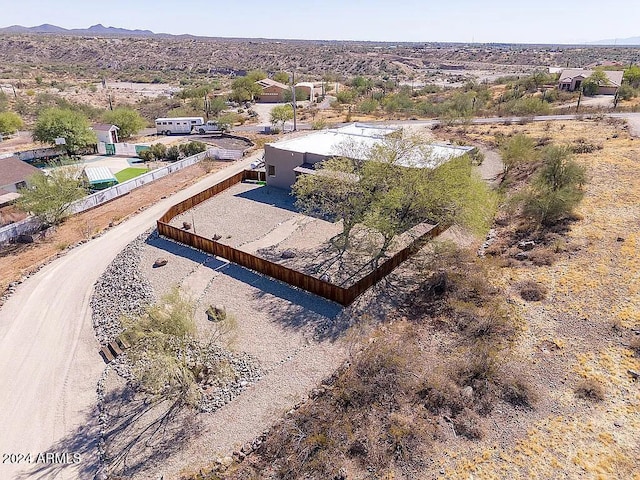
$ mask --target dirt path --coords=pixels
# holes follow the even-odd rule
[[[96,418],[94,408],[96,397],[96,383],[104,367],[98,349],[92,326],[89,302],[95,281],[119,251],[137,236],[154,225],[157,218],[170,206],[245,168],[255,158],[249,157],[180,191],[173,196],[160,201],[99,237],[74,249],[42,269],[19,286],[0,311],[0,409],[3,417],[0,451],[6,453],[30,453],[33,461],[39,452],[76,453],[80,455],[79,463],[65,464],[39,463],[0,463],[0,479],[32,478],[37,471],[40,478],[73,479],[91,478],[97,455],[94,446]],[[14,275],[22,270],[11,265],[10,259],[3,258],[2,274],[6,279],[5,267],[9,266]],[[109,215],[98,208],[85,221]],[[30,252],[37,258],[46,258],[46,252],[35,248]],[[121,200],[134,203],[133,194]],[[30,264],[21,256],[22,267]],[[74,232],[72,224],[66,227]]]

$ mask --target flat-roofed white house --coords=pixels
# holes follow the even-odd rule
[[[558,82],[558,89],[572,92],[576,90],[579,90],[583,82],[593,74],[596,70],[578,69],[564,69],[561,73]],[[606,75],[608,82],[606,85],[600,85],[597,94],[600,95],[615,95],[618,89],[622,84],[624,72],[622,71],[611,71],[605,70],[602,72]]]
[[[306,136],[265,145],[265,165],[267,185],[290,190],[298,175],[315,173],[315,165],[331,157],[346,155],[356,157],[362,156],[374,146],[384,144],[389,136],[400,133],[401,128],[390,126],[374,126],[355,123],[338,128],[319,131]],[[423,151],[406,152],[396,163],[400,166],[416,168],[433,168],[451,159],[460,157],[473,151],[474,147],[439,144],[429,144],[427,157]]]

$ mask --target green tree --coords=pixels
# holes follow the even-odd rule
[[[281,71],[273,75],[273,80],[282,83],[286,85],[289,84],[289,74],[285,72]]]
[[[270,116],[270,120],[273,125],[281,124],[282,129],[284,129],[285,122],[293,119],[293,107],[288,104],[275,106],[271,111]]]
[[[85,116],[79,113],[69,109],[53,108],[47,108],[39,115],[33,133],[33,139],[44,143],[55,144],[56,138],[64,138],[67,151],[71,154],[75,154],[81,149],[98,142],[94,132],[91,130],[89,122]]]
[[[473,174],[470,159],[466,156],[446,162],[436,168],[411,167],[406,165],[408,158],[416,165],[433,164],[432,152],[428,144],[418,137],[404,137],[390,140],[371,149],[345,144],[343,156],[325,161],[319,166],[317,175],[300,175],[292,188],[300,209],[311,214],[320,214],[343,222],[343,230],[336,244],[343,249],[349,248],[351,231],[359,224],[380,235],[383,240],[373,257],[374,262],[381,257],[399,234],[424,221],[435,223],[460,223],[471,227],[475,230],[487,230],[495,211],[496,201],[495,196],[478,176]]]
[[[640,66],[632,65],[626,69],[625,68],[623,80],[634,88],[640,88]]]
[[[531,186],[523,197],[525,214],[534,219],[542,225],[551,225],[572,212],[582,199],[584,195],[583,186],[586,182],[586,169],[573,160],[567,147],[549,146],[542,151],[543,165],[535,176]]]
[[[226,107],[226,103],[223,97],[216,97],[208,101],[206,114],[216,116],[220,114]]]
[[[23,127],[23,122],[20,116],[13,112],[8,111],[6,112],[0,112],[0,134],[12,134],[16,132]]]
[[[605,72],[601,69],[596,69],[582,84],[583,93],[588,96],[592,96],[597,94],[600,86],[608,85],[610,83],[607,77]]]
[[[103,116],[103,121],[106,123],[115,125],[119,128],[118,135],[120,139],[127,139],[131,137],[147,125],[147,123],[138,112],[130,108],[123,107],[119,107],[111,111],[107,111]]]
[[[20,189],[21,196],[17,202],[19,208],[40,218],[45,224],[52,225],[59,224],[69,213],[69,208],[73,202],[83,197],[88,193],[81,176],[81,168],[71,165],[63,165],[63,161],[58,161],[51,166],[53,167],[48,174],[39,173],[29,178],[27,187]]]
[[[267,78],[268,76],[266,72],[262,70],[256,69],[258,70],[253,70],[248,72],[246,76],[248,79],[255,83],[257,81]]]
[[[255,96],[259,95],[262,91],[261,85],[255,84],[256,80],[251,80],[253,79],[247,76],[245,77],[239,77],[232,82],[232,91],[231,98],[237,102],[252,101],[254,100]]]

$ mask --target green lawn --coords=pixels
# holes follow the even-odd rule
[[[149,170],[145,168],[139,168],[131,167],[123,170],[115,174],[116,179],[121,183],[136,177],[145,173]]]

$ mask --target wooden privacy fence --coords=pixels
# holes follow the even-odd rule
[[[231,262],[268,276],[346,306],[350,304],[359,296],[372,286],[376,284],[433,238],[446,230],[448,226],[437,225],[415,240],[407,247],[395,254],[376,269],[349,287],[342,287],[239,250],[169,224],[173,218],[244,180],[258,180],[259,172],[246,170],[228,178],[217,184],[171,207],[157,222],[158,234],[213,255],[221,257]]]

